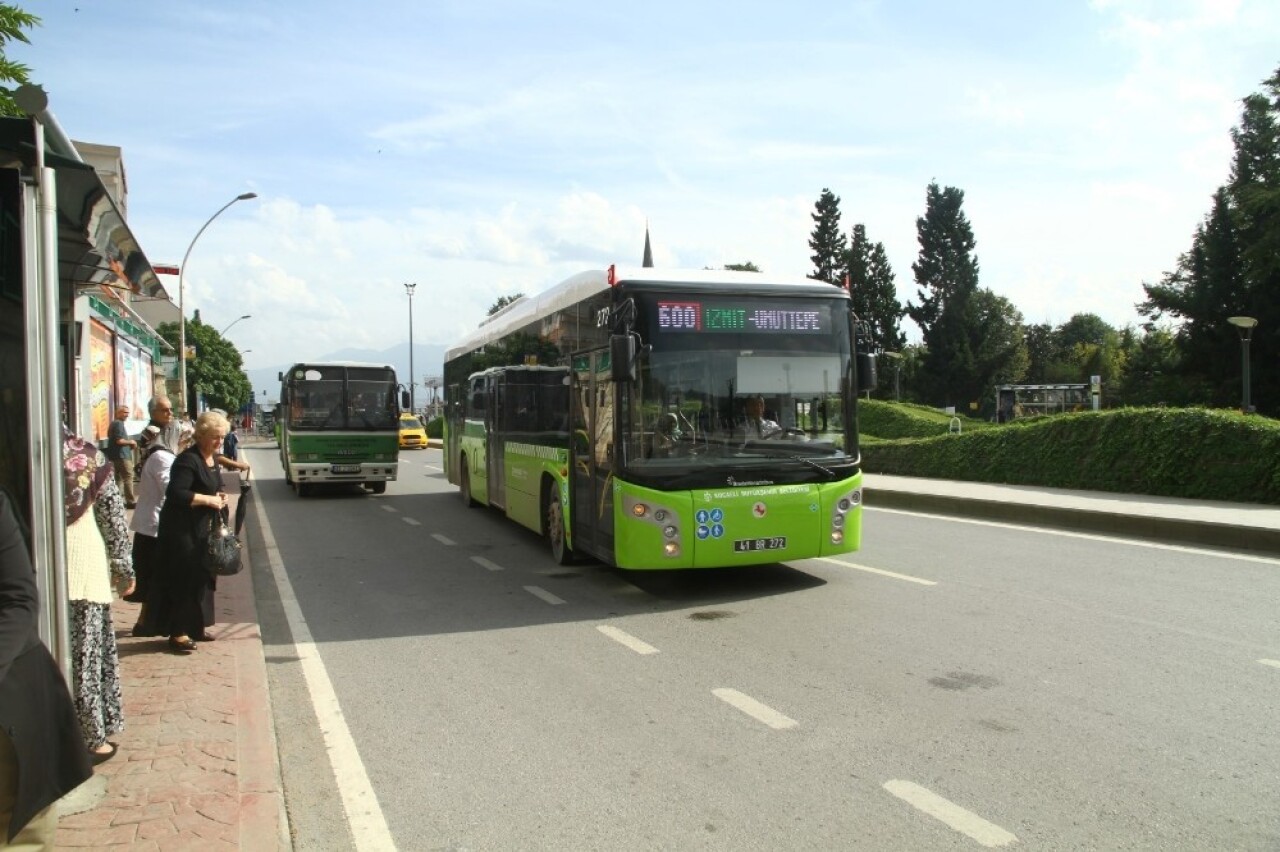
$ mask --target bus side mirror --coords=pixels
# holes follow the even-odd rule
[[[410,410],[411,404],[410,393],[406,390],[400,390],[400,406],[401,410]]]
[[[613,382],[633,382],[637,379],[636,370],[636,339],[632,334],[610,336],[611,378]]]
[[[877,366],[873,354],[858,352],[856,356],[857,380],[857,388],[859,392],[866,392],[876,390],[878,383]]]

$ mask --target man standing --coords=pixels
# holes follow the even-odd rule
[[[121,405],[116,408],[115,417],[109,428],[105,454],[112,462],[118,485],[124,497],[127,508],[134,508],[136,503],[134,484],[134,450],[138,443],[128,435],[125,424],[130,410],[127,406]]]

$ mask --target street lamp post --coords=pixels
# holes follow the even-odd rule
[[[1233,316],[1228,318],[1228,322],[1237,327],[1242,344],[1242,381],[1243,385],[1242,402],[1242,412],[1247,414],[1252,412],[1250,381],[1250,361],[1249,352],[1252,333],[1258,322],[1257,318],[1246,316]]]
[[[900,401],[900,385],[901,363],[903,356],[901,352],[885,351],[881,354],[891,359],[894,363],[895,367],[894,379],[895,377],[895,401]]]
[[[188,258],[198,239],[208,226],[223,212],[238,201],[249,200],[257,197],[255,192],[246,192],[237,196],[217,210],[202,226],[194,236],[185,253],[179,269],[179,281],[180,343],[179,347],[181,395],[181,404],[184,415],[189,415],[187,376],[186,365],[187,359],[185,327],[186,323],[184,300],[185,291],[184,284],[185,271]]]
[[[404,286],[409,298],[409,363],[410,367],[409,374],[410,412],[416,414],[415,391],[414,355],[413,314],[413,296],[417,283],[405,283]]]
[[[251,318],[251,315],[242,315],[242,316],[233,321],[221,330],[220,335],[224,337],[229,329],[239,322],[243,320]]]

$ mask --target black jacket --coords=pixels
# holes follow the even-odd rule
[[[92,776],[89,756],[64,676],[37,633],[39,607],[34,573],[12,505],[4,494],[0,494],[0,735],[8,736],[16,752],[18,785],[6,844],[39,812]],[[14,771],[15,767],[0,766],[0,771]]]

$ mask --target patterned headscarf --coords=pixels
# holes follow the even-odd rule
[[[64,505],[67,525],[73,524],[91,509],[101,489],[112,475],[112,468],[94,444],[70,432],[64,424],[63,438]]]

